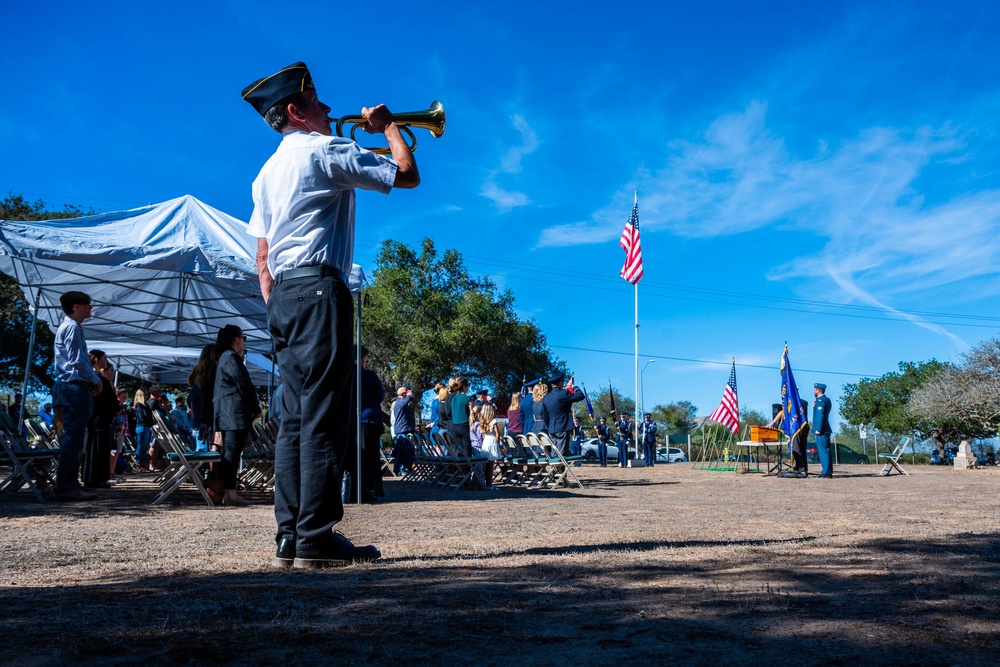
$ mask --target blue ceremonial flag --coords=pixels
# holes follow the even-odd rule
[[[781,372],[782,382],[781,387],[783,418],[780,429],[791,439],[800,432],[808,428],[807,405],[800,400],[798,389],[794,379],[788,356],[788,348],[786,344],[781,361]]]
[[[588,394],[584,384],[581,382],[581,387],[585,396],[586,409],[591,418],[594,419],[594,412],[591,401]]]

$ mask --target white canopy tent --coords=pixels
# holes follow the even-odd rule
[[[153,383],[187,385],[187,379],[198,360],[201,350],[197,348],[169,348],[128,343],[97,341],[88,341],[88,346],[91,350],[98,349],[105,352],[110,360],[115,364],[117,372]],[[275,381],[280,375],[275,367],[272,380],[272,361],[260,353],[248,352],[246,356],[246,366],[255,385],[263,387],[276,385]]]
[[[64,317],[59,301],[60,294],[72,289],[89,294],[94,305],[92,317],[83,326],[89,340],[199,349],[214,340],[219,329],[226,324],[238,325],[247,336],[247,350],[266,355],[273,351],[256,269],[256,240],[246,233],[246,223],[207,205],[188,194],[166,202],[130,210],[71,219],[25,222],[0,220],[0,270],[16,279],[35,315],[56,329]],[[365,277],[359,265],[354,265],[349,279],[351,292],[358,297]],[[360,470],[360,395],[358,399],[359,465]],[[35,332],[32,328],[28,361],[32,357]],[[22,394],[26,393],[30,368],[26,370]],[[356,330],[360,341],[360,298]]]

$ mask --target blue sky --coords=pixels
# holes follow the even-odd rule
[[[721,397],[731,357],[736,356],[741,404],[765,411],[779,393],[778,360],[786,340],[800,386],[825,381],[835,402],[844,383],[894,370],[899,361],[955,360],[975,342],[996,335],[1000,213],[1000,49],[1000,4],[978,2],[630,3],[379,4],[377,12],[330,3],[172,3],[137,9],[134,4],[41,2],[1,4],[0,65],[5,83],[0,114],[0,188],[59,207],[65,203],[114,211],[189,194],[244,220],[251,214],[250,182],[279,139],[239,96],[244,84],[299,59],[310,65],[321,97],[340,115],[382,101],[395,111],[422,109],[438,98],[448,110],[448,131],[437,141],[421,131],[417,156],[424,183],[415,191],[359,195],[356,261],[369,267],[379,240],[391,238],[414,244],[426,236],[463,252],[472,268],[514,291],[521,314],[538,321],[554,351],[592,391],[610,380],[633,394],[633,292],[617,275],[624,255],[616,243],[638,190],[646,275],[640,284],[641,356],[645,405],[690,399],[707,416]]]

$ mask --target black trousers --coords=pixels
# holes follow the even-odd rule
[[[238,475],[242,453],[248,441],[249,429],[231,430],[223,431],[223,440],[221,459],[218,465],[218,473],[225,490],[236,490]]]
[[[794,436],[792,443],[792,454],[795,470],[800,470],[803,472],[808,472],[808,465],[806,449],[806,442],[807,438],[805,432]]]
[[[296,536],[297,550],[320,549],[332,540],[332,527],[344,517],[340,485],[347,449],[355,441],[352,435],[353,339],[353,302],[348,288],[340,278],[329,276],[287,279],[274,286],[268,302],[268,326],[274,342],[283,381],[282,418],[276,445],[275,468],[275,513],[278,542],[285,535]]]
[[[83,485],[92,488],[98,488],[106,484],[110,478],[110,454],[113,447],[113,428],[109,425],[103,426],[93,421],[87,433],[82,472]]]

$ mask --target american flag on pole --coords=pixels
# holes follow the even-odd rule
[[[735,434],[738,430],[739,416],[739,412],[735,366],[734,360],[731,373],[728,381],[720,404],[708,418],[721,424],[726,427]]]
[[[620,275],[633,285],[637,284],[643,275],[643,265],[639,229],[637,195],[636,196],[634,206],[622,234],[619,244],[625,251],[626,257]]]

